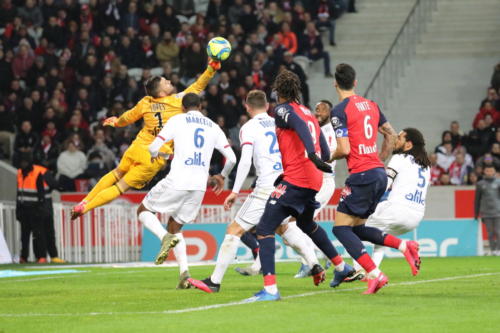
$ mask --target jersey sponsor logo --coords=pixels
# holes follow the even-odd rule
[[[347,137],[348,135],[348,131],[349,130],[340,128],[335,131],[335,133],[337,138],[342,137]]]
[[[417,189],[414,193],[409,193],[405,195],[405,199],[406,199],[411,202],[414,202],[421,205],[425,205],[425,201],[423,198],[423,192]]]
[[[287,185],[279,184],[273,192],[272,192],[270,197],[273,198],[279,199],[280,197],[286,193]]]
[[[368,146],[363,144],[359,144],[358,147],[359,154],[363,155],[368,154],[372,154],[377,152],[377,145],[375,144],[372,146]]]
[[[205,162],[201,160],[202,153],[200,152],[195,152],[193,157],[188,158],[185,162],[185,165],[192,166],[205,166]]]
[[[355,103],[356,108],[360,111],[368,111],[370,110],[370,106],[368,102],[366,101],[362,101],[364,102],[359,102]]]

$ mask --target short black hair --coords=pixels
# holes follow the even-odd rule
[[[147,80],[144,85],[146,93],[146,95],[156,98],[158,97],[158,90],[161,79],[161,76],[153,76]]]
[[[187,93],[182,99],[182,106],[186,109],[196,108],[200,106],[201,104],[201,99],[197,94],[193,93]]]
[[[340,89],[345,90],[349,90],[353,89],[355,80],[356,80],[356,73],[354,69],[351,65],[343,63],[340,64],[336,66],[335,77],[336,82]]]
[[[324,103],[328,105],[330,109],[334,106],[333,105],[329,100],[320,100],[320,103]]]
[[[497,170],[496,166],[492,163],[485,163],[483,169],[483,171],[488,168],[492,168],[495,169],[496,172]]]

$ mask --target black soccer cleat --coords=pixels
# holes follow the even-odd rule
[[[325,281],[326,275],[326,273],[322,266],[318,264],[315,264],[311,270],[311,274],[313,278],[313,282],[315,286],[317,286],[321,283]]]

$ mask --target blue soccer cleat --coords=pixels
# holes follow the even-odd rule
[[[304,278],[310,276],[311,276],[311,270],[309,266],[304,264],[301,264],[301,266],[299,270],[295,276],[293,277],[296,278]]]
[[[346,263],[344,268],[343,271],[340,271],[334,270],[334,277],[330,283],[330,287],[334,288],[340,285],[344,280],[352,275],[356,274],[356,270],[352,267]]]
[[[261,301],[277,301],[281,299],[279,291],[275,294],[268,293],[264,288],[253,296],[242,301],[245,303],[249,303]]]

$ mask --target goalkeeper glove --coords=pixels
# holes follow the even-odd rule
[[[106,118],[103,122],[103,126],[108,126],[115,127],[117,123],[118,119],[118,118],[113,116],[113,117]]]
[[[208,62],[208,66],[214,71],[216,71],[220,69],[221,67],[221,62],[219,61],[214,60],[210,58],[209,58]]]
[[[330,165],[320,159],[316,154],[316,153],[313,152],[308,154],[308,158],[313,162],[318,169],[324,172],[328,173],[332,173],[333,171]]]

